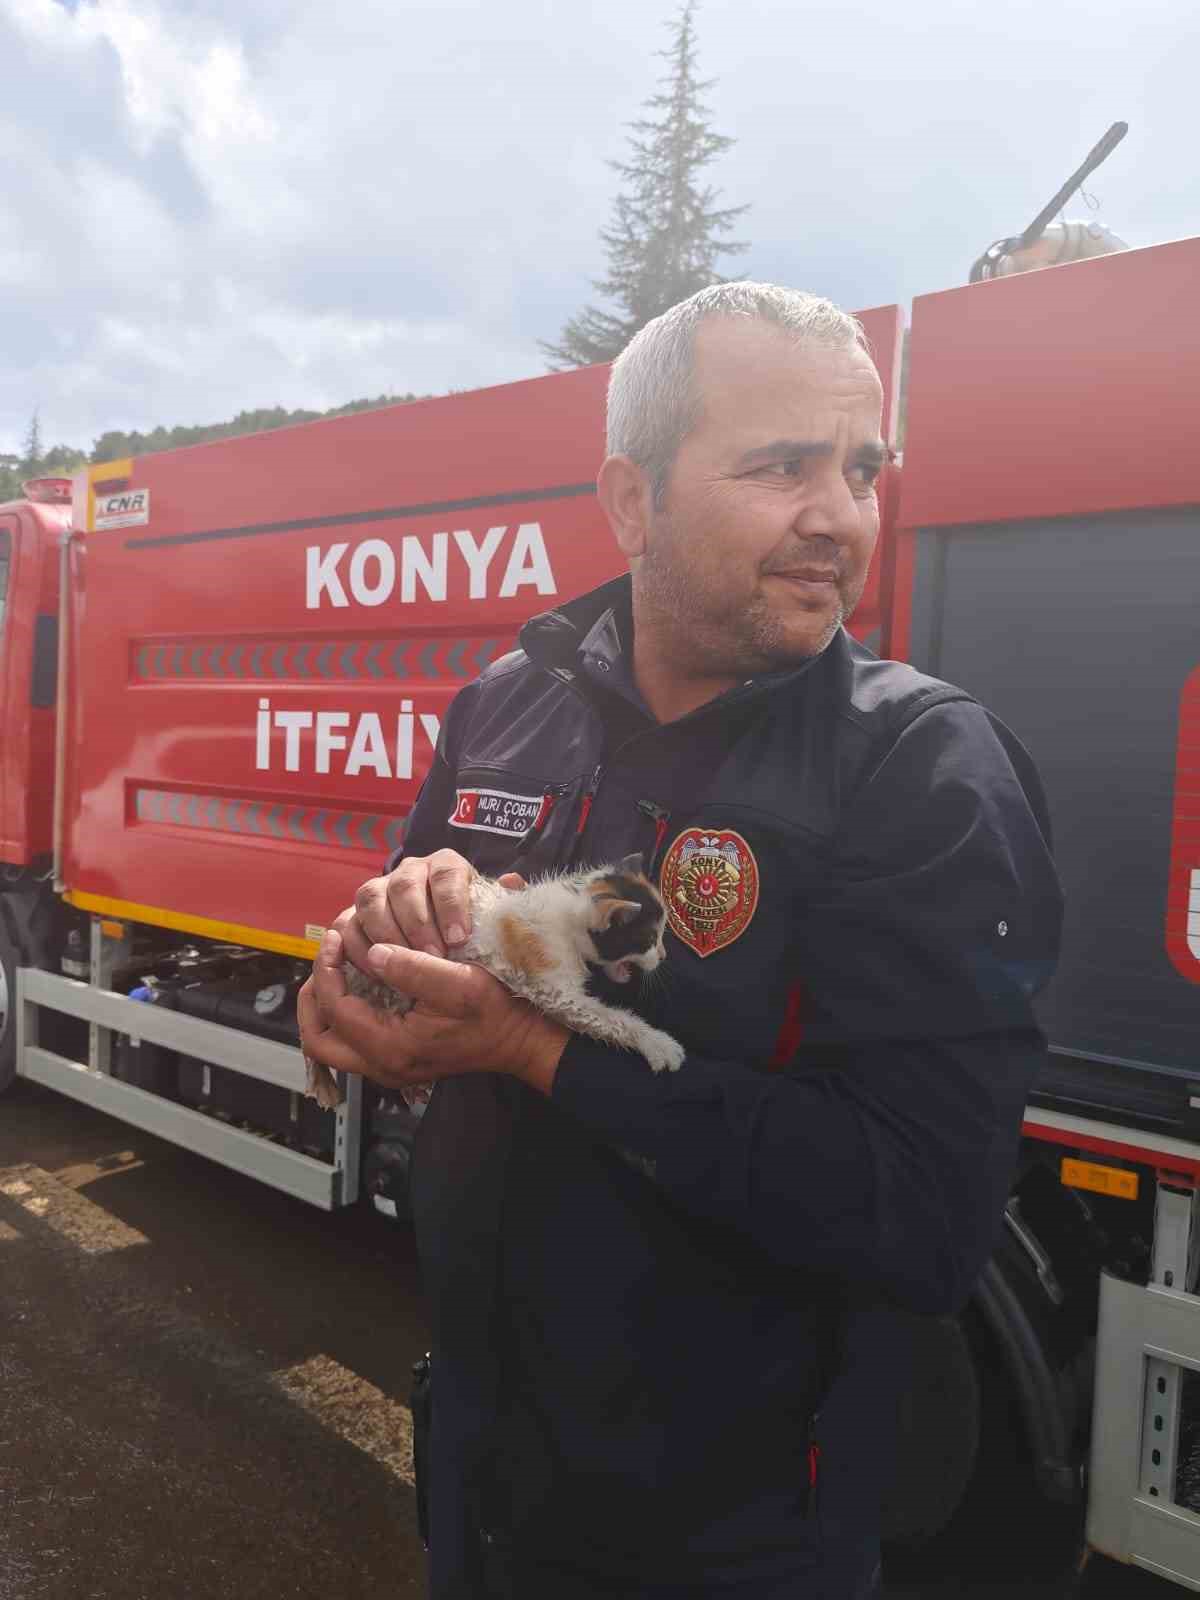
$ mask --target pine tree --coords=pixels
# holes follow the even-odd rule
[[[735,142],[710,130],[700,96],[715,80],[697,80],[694,18],[699,0],[686,0],[671,26],[672,45],[658,53],[671,64],[659,91],[644,104],[655,115],[631,123],[630,160],[610,163],[627,184],[615,201],[612,225],[599,234],[608,252],[608,274],[593,285],[620,308],[612,312],[591,305],[566,323],[559,344],[541,344],[552,366],[562,368],[612,360],[641,327],[671,306],[709,284],[724,281],[714,268],[718,256],[743,251],[747,246],[723,238],[747,207],[716,208],[717,190],[700,184],[700,171]]]
[[[33,477],[40,473],[42,462],[42,450],[39,412],[34,410],[25,440],[21,465],[26,476]]]

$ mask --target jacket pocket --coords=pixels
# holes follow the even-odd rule
[[[583,778],[562,782],[545,781],[492,768],[466,768],[458,774],[447,829],[447,844],[464,854],[482,874],[495,877],[508,870],[519,870],[526,877],[560,867],[569,850]]]

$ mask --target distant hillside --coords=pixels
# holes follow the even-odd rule
[[[70,474],[87,464],[188,446],[396,404],[408,403],[424,397],[409,393],[359,399],[325,411],[273,407],[241,412],[229,422],[204,425],[159,426],[148,432],[111,430],[96,439],[89,454],[62,444],[43,452],[38,446],[38,432],[35,418],[25,456],[0,455],[0,503],[20,496],[20,484],[31,477]]]

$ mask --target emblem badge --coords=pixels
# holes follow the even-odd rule
[[[674,840],[663,862],[660,877],[660,889],[673,933],[703,959],[730,944],[744,932],[756,910],[759,894],[759,880],[756,860],[746,841],[737,832],[688,829]]]

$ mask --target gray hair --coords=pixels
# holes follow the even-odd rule
[[[663,504],[670,468],[680,445],[699,419],[700,399],[693,382],[695,333],[700,323],[708,317],[732,316],[769,322],[795,336],[796,340],[839,349],[868,349],[865,333],[856,319],[826,299],[808,292],[752,281],[738,281],[706,287],[645,325],[632,339],[613,364],[607,391],[607,454],[628,456],[649,474],[657,507]]]

